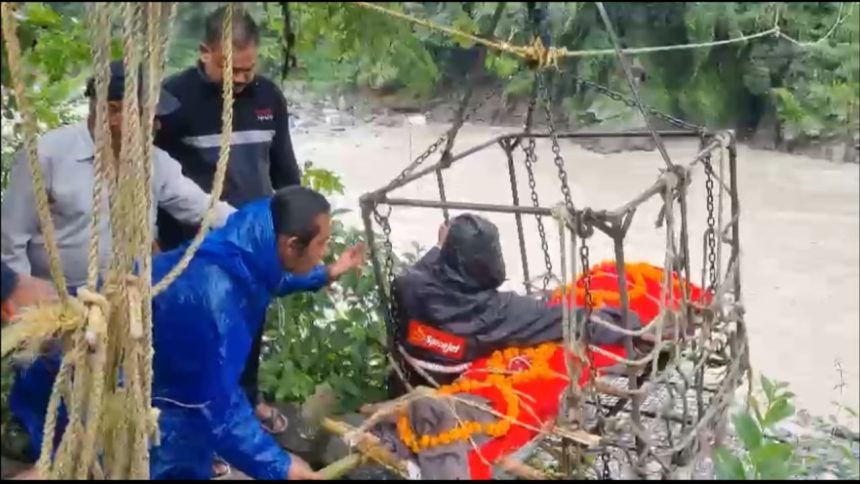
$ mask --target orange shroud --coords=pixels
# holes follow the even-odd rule
[[[518,421],[526,425],[512,425],[508,433],[501,437],[496,438],[469,452],[470,475],[472,479],[491,479],[493,470],[485,462],[493,462],[514,452],[531,442],[538,435],[536,429],[555,419],[559,410],[560,400],[568,384],[567,372],[562,349],[559,344],[548,362],[555,375],[513,384],[513,389],[521,395]],[[625,267],[629,298],[629,307],[640,319],[643,325],[648,325],[659,313],[663,272],[661,268],[645,263],[627,263]],[[605,262],[591,268],[591,290],[595,309],[605,306],[620,307],[619,286],[614,262]],[[490,387],[473,390],[469,393],[487,399],[497,412],[506,415],[507,405],[498,388]],[[484,370],[490,359],[486,358],[475,362],[462,377],[481,382],[489,376]],[[683,283],[677,275],[673,273],[670,306],[677,309],[681,300]],[[590,358],[597,372],[614,365],[615,361],[604,355],[592,353]],[[527,358],[519,357],[508,362],[508,370],[514,372],[522,370],[530,364]],[[584,279],[581,275],[576,282],[576,305],[581,308],[584,303]],[[690,284],[690,300],[699,302],[708,300],[709,294]],[[618,344],[601,348],[621,357],[625,356],[624,348]],[[580,371],[579,385],[583,386],[589,378],[589,368],[584,364]],[[562,293],[559,288],[552,297],[549,304],[556,305],[562,303]],[[571,291],[568,287],[565,292],[566,300],[570,301]]]

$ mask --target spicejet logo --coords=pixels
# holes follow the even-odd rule
[[[411,345],[422,348],[447,357],[458,359],[463,358],[465,347],[465,339],[450,334],[425,325],[415,320],[409,322],[407,340]]]
[[[256,108],[255,113],[259,121],[269,121],[273,120],[273,113],[271,109],[267,108],[257,109]]]

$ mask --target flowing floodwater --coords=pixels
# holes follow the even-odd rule
[[[860,374],[860,332],[858,300],[858,255],[860,222],[858,165],[845,165],[740,146],[738,171],[741,206],[742,278],[753,368],[772,378],[788,382],[797,396],[798,406],[818,415],[835,414],[834,400],[857,409]],[[407,126],[400,127],[358,126],[335,131],[326,126],[294,131],[297,158],[339,173],[346,187],[346,195],[333,200],[336,206],[353,209],[347,220],[359,225],[358,196],[386,184],[448,127],[443,125]],[[664,162],[656,151],[601,155],[562,140],[562,149],[576,206],[613,209],[634,198],[654,182]],[[494,146],[462,160],[444,173],[448,200],[509,204],[512,199],[506,159],[500,148]],[[625,249],[627,261],[648,261],[663,266],[665,231],[654,227],[660,204],[657,197],[639,208],[627,238]],[[396,207],[392,215],[393,241],[397,250],[410,250],[414,241],[426,247],[434,244],[442,215],[438,209]],[[699,274],[702,257],[702,235],[706,227],[704,175],[699,165],[690,190],[690,245],[693,274]],[[541,206],[552,206],[562,201],[559,182],[548,142],[539,142],[535,172]],[[508,288],[522,290],[522,269],[514,219],[511,215],[491,214],[487,217],[500,225],[508,271]],[[458,137],[455,152],[478,144],[512,129],[466,125]],[[536,222],[526,216],[525,230],[531,276],[545,271]],[[439,199],[435,177],[430,175],[395,192],[398,197]],[[613,257],[611,241],[598,232],[590,241],[592,264]],[[677,163],[691,161],[697,149],[697,141],[668,142],[669,153]],[[553,220],[545,219],[549,248],[556,271],[559,265],[558,230]],[[531,204],[521,151],[516,157],[521,204]],[[729,200],[726,195],[724,222],[728,223]]]

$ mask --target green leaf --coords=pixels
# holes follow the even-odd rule
[[[775,442],[770,442],[754,450],[750,454],[750,459],[756,471],[757,478],[771,480],[788,478],[788,466],[793,454],[793,448],[787,444]]]
[[[750,395],[749,400],[749,405],[752,409],[756,418],[756,419],[760,426],[764,419],[761,413],[760,406],[758,401],[754,395]]]
[[[772,382],[765,376],[761,375],[760,379],[762,388],[767,398],[768,402],[772,401],[774,397],[775,388]]]
[[[746,480],[746,475],[743,464],[739,458],[733,455],[726,448],[718,448],[716,451],[716,457],[715,470],[717,479],[722,480]]]
[[[25,4],[28,7],[25,12],[26,20],[36,25],[44,27],[52,27],[58,25],[61,21],[59,14],[53,9],[41,2],[34,2]]]
[[[767,411],[764,419],[762,423],[762,428],[769,428],[794,414],[795,410],[791,403],[786,399],[780,399],[775,402]]]
[[[751,451],[759,448],[762,442],[762,433],[754,419],[747,413],[739,413],[734,418],[734,422],[735,430],[747,450]]]

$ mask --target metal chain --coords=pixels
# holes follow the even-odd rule
[[[584,294],[584,307],[585,313],[584,324],[588,324],[592,314],[594,304],[591,289],[590,256],[590,250],[586,242],[586,238],[583,236],[580,251],[580,263],[582,267]],[[601,474],[601,480],[610,480],[611,476],[608,450],[604,448],[600,455],[602,465]],[[606,415],[599,391],[595,389],[594,393],[596,401],[596,405],[601,433],[605,429],[604,422]],[[597,375],[590,352],[586,351],[586,356],[589,367],[589,376],[592,383],[596,383]],[[575,297],[575,285],[573,288],[573,297]],[[577,225],[581,226],[581,222]]]
[[[461,122],[453,126],[444,133],[423,152],[416,157],[398,176],[388,183],[388,187],[400,182],[413,172],[425,161],[439,149],[451,136],[455,136],[464,123],[491,98],[496,94],[497,89],[491,89],[487,95],[482,99],[468,112],[464,116]]]
[[[629,108],[638,110],[638,106],[634,100],[606,87],[591,81],[574,76],[573,78],[577,85],[590,87],[616,101],[623,103]],[[647,105],[643,105],[643,108],[650,114],[678,128],[700,132],[704,132],[706,128],[685,121],[659,111]]]
[[[706,234],[706,238],[708,249],[707,257],[709,274],[709,283],[712,290],[716,289],[717,281],[716,258],[716,230],[715,226],[716,222],[714,214],[714,195],[713,191],[714,187],[713,172],[710,153],[703,158],[703,164],[705,169],[706,177],[705,185],[706,189],[707,221],[708,228]]]
[[[397,353],[393,349],[396,342],[393,340],[398,314],[398,305],[394,293],[395,276],[394,275],[394,254],[393,245],[391,241],[390,208],[388,214],[382,215],[379,211],[378,205],[373,211],[373,216],[377,224],[382,228],[383,234],[383,246],[386,253],[384,265],[384,277],[388,284],[387,292],[389,305],[385,310],[389,319],[387,326],[389,337],[387,343],[388,349],[392,357],[392,362],[399,367],[400,371],[398,374],[409,375],[408,369],[399,363]]]
[[[535,208],[540,206],[538,195],[536,188],[536,182],[533,168],[534,164],[537,160],[535,153],[535,147],[536,143],[534,138],[529,138],[527,142],[523,147],[525,155],[525,165],[528,177],[528,181],[532,203]],[[541,249],[543,253],[546,270],[542,282],[542,288],[544,292],[547,290],[553,271],[553,266],[549,251],[545,228],[542,216],[536,214],[536,218],[541,245]],[[534,97],[531,102],[535,102]]]
[[[390,186],[399,183],[416,169],[428,158],[434,153],[435,153],[442,144],[446,142],[448,135],[447,131],[433,143],[422,153],[417,157],[396,177],[388,184]]]
[[[561,183],[561,188],[564,199],[565,205],[572,214],[574,209],[571,193],[568,182],[568,176],[564,164],[564,160],[560,152],[560,148],[552,114],[552,107],[550,102],[550,98],[547,86],[544,80],[542,72],[538,72],[536,75],[539,93],[543,99],[554,158],[554,162],[558,171],[558,176]]]

